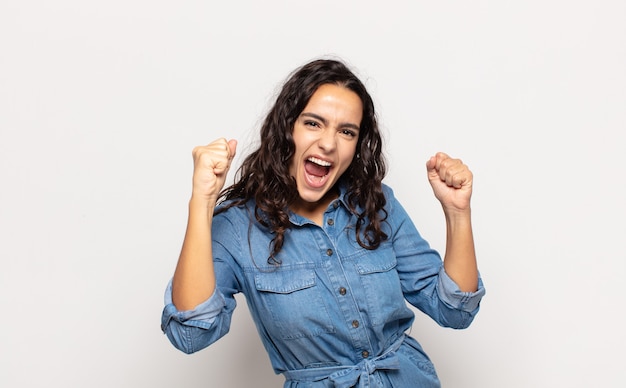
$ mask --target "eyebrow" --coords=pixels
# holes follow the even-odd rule
[[[299,116],[304,116],[312,118],[317,120],[321,122],[325,125],[327,125],[328,121],[324,118],[323,117],[316,114],[314,113],[304,112]],[[360,127],[358,125],[348,122],[344,123],[340,123],[339,127],[344,128],[350,128],[355,130],[360,131]]]

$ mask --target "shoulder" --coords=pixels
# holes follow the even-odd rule
[[[410,220],[410,217],[402,204],[395,195],[394,190],[389,186],[383,184],[383,193],[385,197],[386,202],[384,208],[387,215],[386,221],[394,226],[402,225],[403,224]]]
[[[382,191],[386,201],[385,209],[387,209],[387,211],[394,209],[396,207],[400,206],[396,197],[393,189],[389,186],[385,184],[382,184]]]
[[[213,225],[224,225],[228,224],[233,225],[247,225],[243,221],[247,221],[254,218],[254,204],[248,203],[241,205],[233,205],[233,201],[225,201],[216,206],[214,212]]]
[[[394,192],[392,188],[386,184],[383,183],[382,185],[382,189],[383,193],[385,196],[385,198],[393,198],[394,196]]]

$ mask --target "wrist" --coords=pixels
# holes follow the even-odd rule
[[[208,212],[212,213],[213,209],[215,208],[217,199],[215,198],[208,198],[205,196],[192,194],[192,195],[189,201],[189,212],[200,212],[204,213]]]
[[[452,222],[462,222],[471,221],[471,208],[467,207],[468,208],[461,209],[453,207],[443,207],[444,214],[447,221]]]

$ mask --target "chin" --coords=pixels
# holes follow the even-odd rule
[[[300,200],[305,203],[313,204],[319,202],[324,198],[328,191],[328,190],[323,191],[325,192],[315,193],[299,193]]]

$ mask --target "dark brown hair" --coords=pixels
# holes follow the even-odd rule
[[[323,84],[335,84],[351,90],[360,97],[363,107],[363,113],[355,155],[351,164],[341,179],[347,187],[347,202],[357,218],[355,227],[358,244],[367,249],[376,249],[387,236],[382,230],[381,225],[387,215],[383,208],[386,202],[382,190],[382,180],[387,172],[382,151],[382,141],[377,122],[373,101],[362,82],[345,64],[336,60],[319,59],[311,62],[297,69],[287,79],[261,127],[259,148],[246,157],[236,174],[235,183],[221,192],[220,201],[229,201],[218,212],[224,211],[230,207],[242,205],[251,199],[255,201],[255,219],[276,235],[272,241],[272,247],[268,262],[278,264],[275,258],[283,245],[286,231],[291,225],[289,218],[289,206],[298,196],[295,180],[289,173],[289,165],[295,151],[295,145],[292,137],[294,124],[316,90]]]

